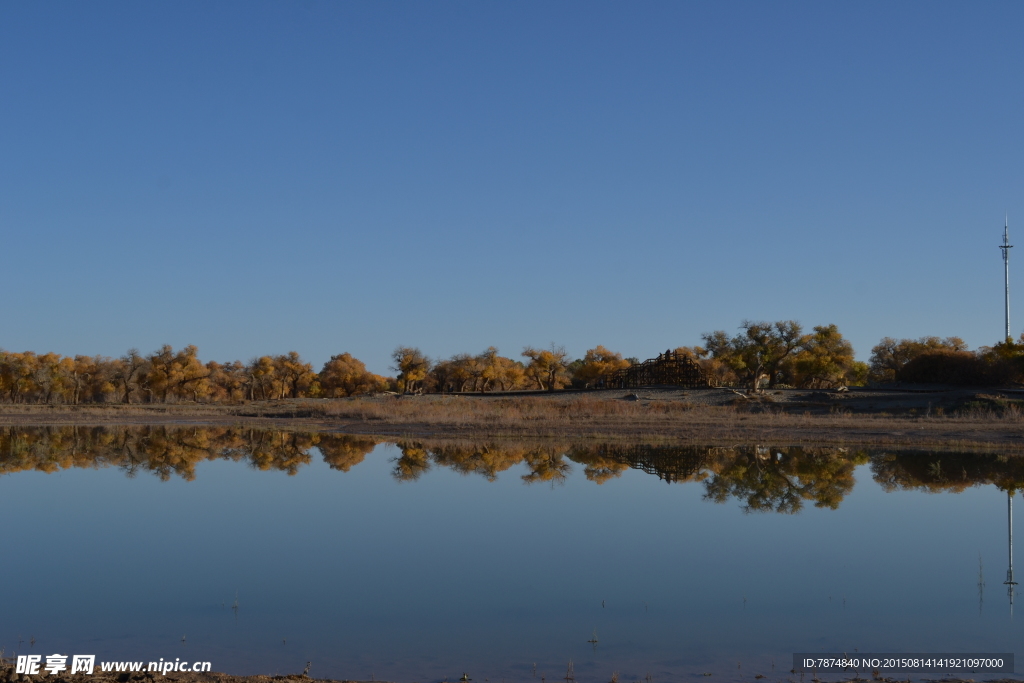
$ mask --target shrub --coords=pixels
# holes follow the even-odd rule
[[[942,349],[923,352],[910,360],[900,368],[896,375],[898,380],[906,382],[946,384],[964,386],[992,386],[1006,381],[1001,372],[1001,364],[991,363],[971,352],[947,350]]]

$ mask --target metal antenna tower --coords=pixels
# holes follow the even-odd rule
[[[1004,229],[1003,244],[999,247],[1002,252],[1004,263],[1005,310],[1005,339],[1009,339],[1013,336],[1011,334],[1010,319],[1009,292],[1008,257],[1009,250],[1013,246],[1009,244],[1008,235],[1008,215],[1004,223]]]

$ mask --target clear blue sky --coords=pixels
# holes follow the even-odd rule
[[[108,355],[195,343],[204,359],[228,360],[296,350],[317,365],[346,350],[384,373],[395,345],[416,345],[433,358],[495,345],[516,358],[524,345],[562,344],[576,357],[598,343],[644,359],[669,347],[699,343],[701,331],[734,330],[743,319],[797,319],[807,326],[836,322],[864,359],[882,336],[962,335],[973,347],[998,341],[1002,327],[1002,270],[999,251],[1004,210],[1018,244],[1010,274],[1018,303],[1013,334],[1024,330],[1024,3],[941,3],[247,2],[8,2],[0,4],[0,211],[3,300],[0,348]]]

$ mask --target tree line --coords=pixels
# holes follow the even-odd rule
[[[458,354],[446,359],[431,359],[416,347],[400,346],[392,353],[394,377],[370,373],[363,362],[347,353],[332,356],[318,372],[296,352],[223,363],[200,360],[195,345],[175,350],[168,344],[145,356],[134,348],[119,358],[0,351],[0,401],[12,403],[71,404],[94,403],[229,403],[290,398],[333,398],[385,392],[412,393],[440,393],[597,388],[616,372],[640,361],[598,345],[572,360],[563,347],[552,345],[547,348],[525,347],[519,359],[502,356],[493,345],[479,354]],[[744,321],[735,335],[719,330],[701,335],[702,345],[676,347],[675,352],[693,358],[715,385],[760,388],[829,388],[891,382],[934,383],[982,386],[1005,385],[1024,382],[1024,335],[971,351],[960,337],[905,339],[883,338],[872,350],[868,363],[856,361],[853,347],[834,324],[815,326],[808,332],[795,320],[768,322]]]
[[[96,356],[62,356],[53,353],[41,354],[0,351],[0,399],[14,403],[76,404],[89,403],[169,403],[188,402],[235,403],[244,401],[310,397],[340,397],[384,391],[392,386],[394,380],[368,372],[364,363],[346,353],[330,357],[319,373],[296,352],[255,358],[246,363],[239,361],[224,363],[200,361],[197,347],[190,345],[177,351],[167,344],[145,356],[134,348],[119,358]]]
[[[854,349],[835,324],[815,326],[808,333],[798,321],[787,320],[771,322],[744,321],[735,335],[719,330],[701,335],[702,345],[676,347],[673,352],[692,358],[716,386],[734,386],[754,390],[765,388],[807,388],[820,389],[900,382],[988,386],[1024,382],[1024,333],[1016,343],[1011,339],[972,351],[960,337],[905,339],[883,338],[871,351],[869,362],[856,361]],[[415,347],[399,347],[393,354],[396,390],[406,392],[452,392],[530,389],[549,391],[570,387],[576,388],[599,387],[615,373],[639,362],[599,345],[587,351],[583,358],[571,360],[561,346],[544,349],[525,347],[522,361],[500,356],[494,346],[476,356],[460,354],[444,360],[432,361]]]
[[[983,346],[972,351],[961,337],[928,336],[915,339],[899,339],[885,337],[873,347],[867,363],[855,361],[853,348],[834,325],[815,326],[807,335],[797,322],[791,320],[771,323],[745,321],[740,327],[740,333],[731,337],[722,330],[702,335],[703,346],[677,349],[690,353],[719,384],[747,386],[751,388],[788,386],[804,388],[833,388],[839,386],[862,386],[867,384],[926,383],[972,386],[996,386],[1024,383],[1024,334],[1016,341],[1008,338],[992,346]]]

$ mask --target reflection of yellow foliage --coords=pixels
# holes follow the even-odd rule
[[[480,474],[492,482],[497,478],[497,474],[510,468],[523,460],[523,451],[515,447],[469,446],[444,445],[430,450],[433,460],[439,465],[451,468],[465,475],[472,474]]]
[[[670,482],[702,482],[706,499],[716,502],[740,500],[747,511],[797,513],[806,503],[835,510],[854,487],[854,469],[870,461],[874,479],[887,490],[916,489],[934,492],[959,492],[970,486],[989,484],[1011,492],[1024,488],[1024,459],[985,454],[908,452],[871,454],[838,448],[774,447],[718,447],[606,444],[569,445],[553,443],[493,442],[487,444],[400,442],[401,455],[394,460],[393,476],[401,481],[414,481],[434,465],[491,479],[519,464],[526,466],[523,482],[563,482],[572,470],[572,462],[580,464],[587,479],[601,485],[633,467]],[[330,467],[345,473],[363,461],[379,441],[373,437],[217,427],[12,427],[0,428],[0,475],[24,471],[55,472],[71,468],[120,467],[129,477],[146,471],[166,480],[174,476],[194,480],[198,463],[217,459],[248,463],[253,468],[294,474],[311,461],[310,451],[317,447]]]
[[[307,464],[312,460],[308,452],[317,443],[320,435],[290,433],[286,432],[264,431],[259,433],[259,438],[252,443],[249,459],[252,466],[261,470],[274,470],[285,471],[290,475],[296,474],[300,466]]]
[[[317,446],[322,454],[324,459],[332,469],[348,472],[352,467],[361,463],[364,459],[376,446],[378,442],[376,439],[361,436],[324,434],[320,436]]]
[[[309,450],[316,444],[319,435],[229,428],[127,427],[90,427],[71,426],[55,428],[0,428],[0,474],[29,470],[53,472],[72,467],[119,467],[132,477],[141,471],[153,473],[165,481],[175,474],[187,480],[194,480],[196,464],[207,460],[220,459],[248,462],[260,470],[278,470],[294,474],[301,466],[310,462]]]
[[[491,481],[495,480],[498,474],[520,463],[525,463],[530,471],[521,478],[527,483],[547,481],[562,482],[571,470],[571,464],[564,459],[569,448],[553,445],[541,447],[514,443],[510,444],[469,445],[463,444],[444,444],[428,447],[421,443],[402,442],[398,444],[402,454],[395,462],[393,476],[402,481],[416,480],[434,464],[452,469],[462,474],[479,474]]]
[[[634,467],[656,475],[668,482],[704,482],[707,500],[722,502],[735,498],[741,500],[748,511],[769,511],[793,513],[801,509],[805,501],[813,501],[816,506],[836,508],[854,484],[853,473],[856,466],[868,462],[866,453],[847,453],[844,449],[762,448],[717,448],[686,446],[602,445],[574,449],[569,457],[584,464],[588,478],[599,483],[618,475],[628,467]]]
[[[522,477],[523,481],[527,483],[545,482],[562,483],[571,471],[571,464],[565,461],[564,456],[560,449],[544,448],[534,448],[529,450],[524,454],[524,458],[531,471]]]
[[[705,482],[706,498],[720,503],[732,497],[744,500],[746,511],[772,511],[791,514],[800,511],[805,501],[813,501],[815,506],[836,509],[854,485],[853,473],[856,466],[868,462],[868,456],[865,452],[847,453],[845,449],[830,448],[812,449],[793,447],[789,448],[746,448],[720,454],[710,468],[710,475]]]
[[[993,454],[907,452],[898,454],[889,453],[878,456],[871,461],[874,478],[886,491],[913,489],[931,492],[951,492],[958,493],[971,486],[990,484],[1006,491],[1014,492],[1024,488],[1024,458],[1010,458]]]
[[[624,471],[629,469],[629,464],[622,460],[591,449],[575,449],[569,453],[570,459],[584,465],[584,473],[587,479],[593,481],[598,484],[602,484],[611,479],[619,477]]]
[[[401,443],[397,445],[403,454],[395,460],[395,467],[393,471],[393,476],[400,481],[412,481],[417,479],[431,467],[430,459],[428,451],[418,444]]]

